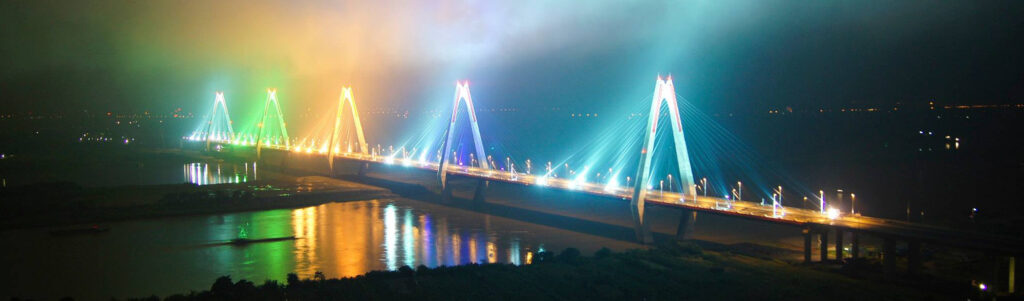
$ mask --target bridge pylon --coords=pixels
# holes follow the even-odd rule
[[[490,169],[484,149],[469,87],[467,81],[456,82],[456,88],[449,128],[445,131],[443,139],[442,154],[438,169],[438,177],[442,192],[442,198],[447,198],[451,192],[447,180],[447,169],[449,164],[451,153],[451,149],[456,135],[454,135],[459,108],[461,103],[465,102],[472,131],[478,167],[482,169]],[[480,180],[476,189],[474,196],[474,201],[483,201],[483,186],[486,184],[484,180]]]
[[[211,143],[211,138],[214,136],[212,131],[214,130],[213,125],[218,112],[218,108],[223,111],[225,121],[227,125],[227,132],[223,138],[217,137],[221,140],[225,140],[230,141],[234,139],[234,133],[232,127],[232,123],[227,110],[225,98],[223,92],[215,92],[215,100],[209,120],[206,127],[206,135],[205,139],[206,143],[205,149],[209,151]]]
[[[334,158],[336,153],[337,143],[340,138],[339,132],[341,129],[341,124],[346,102],[351,107],[352,117],[358,142],[358,152],[364,155],[368,153],[368,148],[362,128],[356,104],[353,99],[352,87],[343,87],[340,94],[337,108],[335,121],[328,148],[328,160],[331,175],[334,176]]]
[[[649,224],[645,217],[645,199],[647,192],[647,182],[651,173],[650,167],[654,151],[654,142],[657,133],[661,104],[666,101],[668,107],[676,158],[680,175],[681,187],[686,187],[691,195],[695,195],[694,188],[694,179],[684,137],[682,121],[678,108],[676,96],[671,76],[663,79],[660,75],[657,80],[650,111],[647,129],[645,133],[643,148],[641,149],[639,166],[637,172],[631,205],[631,209],[638,241],[642,243],[649,243],[653,242]]]
[[[275,110],[279,128],[285,144],[286,149],[290,149],[290,139],[286,128],[286,124],[279,103],[276,92],[276,89],[268,89],[264,112],[258,125],[258,132],[256,141],[257,147],[256,145],[257,161],[261,155],[261,150],[264,145],[271,145],[269,138],[266,142],[263,139],[264,130],[268,125],[266,124],[271,107]],[[273,108],[271,105],[273,102]]]

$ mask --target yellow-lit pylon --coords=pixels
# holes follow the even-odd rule
[[[286,129],[286,125],[276,94],[276,89],[268,89],[264,112],[260,122],[258,125],[258,133],[256,141],[257,145],[257,158],[259,158],[261,153],[261,149],[264,143],[262,139],[267,120],[272,103],[274,104],[273,108],[275,109],[279,125],[286,149],[290,148],[290,139]]]
[[[671,123],[670,128],[673,138],[680,176],[681,186],[691,190],[688,194],[695,195],[695,186],[689,158],[683,133],[683,125],[677,105],[677,101],[671,76],[664,79],[659,75],[656,85],[648,119],[648,125],[640,155],[640,162],[637,172],[631,205],[637,238],[641,243],[649,243],[653,241],[649,228],[649,224],[644,218],[645,201],[647,186],[647,182],[651,172],[650,167],[654,151],[654,142],[658,128],[658,120],[662,103],[666,101],[669,111],[669,115]]]
[[[351,108],[353,121],[358,141],[358,151],[363,154],[368,154],[368,146],[366,143],[359,116],[357,107],[353,97],[352,87],[343,87],[339,98],[334,126],[328,147],[329,151],[328,157],[330,170],[333,176],[334,166],[333,162],[339,136],[339,132],[341,128],[341,122],[346,102]]]
[[[211,143],[211,138],[213,135],[213,122],[220,107],[223,111],[228,130],[228,132],[224,135],[227,136],[227,141],[232,141],[234,138],[234,133],[232,127],[232,123],[230,119],[226,105],[226,101],[223,92],[215,92],[215,102],[210,116],[210,120],[207,125],[206,135],[206,150],[209,151]]]

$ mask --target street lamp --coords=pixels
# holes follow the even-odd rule
[[[668,187],[669,185],[669,190],[670,192],[673,191],[672,188],[672,176],[670,173],[667,177],[669,183]]]
[[[851,193],[851,215],[854,214],[855,214],[855,194],[853,193]]]
[[[773,217],[778,217],[778,215],[777,210],[779,206],[779,201],[778,203],[777,198],[778,194],[773,193],[772,198],[773,202],[772,207],[773,205]]]
[[[783,189],[781,185],[779,185],[778,188],[778,200],[779,206],[783,206]]]
[[[738,201],[742,201],[742,184],[739,180],[737,183],[738,184],[737,193],[737,199]]]
[[[705,197],[707,196],[707,181],[706,176],[704,179],[703,177],[701,181],[702,185],[702,192]]]
[[[823,191],[824,190],[819,190],[819,192],[820,198],[819,196],[820,204],[820,212],[824,214],[825,212],[825,197]]]
[[[696,184],[692,184],[691,186],[691,190],[690,191],[693,197],[694,202],[696,205],[697,201],[697,196],[696,194],[697,186]]]

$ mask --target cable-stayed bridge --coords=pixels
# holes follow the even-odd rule
[[[533,173],[529,160],[526,167],[517,169],[514,163],[508,162],[503,169],[496,169],[493,160],[485,151],[468,82],[457,82],[448,126],[443,135],[435,156],[426,156],[431,150],[413,150],[373,147],[367,144],[353,91],[349,86],[342,89],[336,107],[329,138],[319,142],[294,143],[288,135],[285,121],[275,90],[269,90],[256,135],[234,133],[224,95],[217,92],[209,122],[184,139],[204,144],[207,150],[222,144],[255,148],[258,159],[266,151],[295,155],[324,157],[323,162],[334,176],[338,160],[360,163],[361,168],[372,165],[393,165],[424,170],[436,173],[442,198],[451,198],[450,177],[455,175],[477,181],[472,201],[484,202],[487,182],[500,182],[572,192],[623,200],[628,200],[637,240],[642,243],[652,243],[653,239],[645,211],[649,205],[680,209],[681,213],[676,236],[682,240],[700,212],[799,226],[803,228],[805,261],[812,261],[812,238],[816,238],[822,262],[830,259],[828,235],[835,233],[835,258],[860,257],[860,235],[870,235],[882,238],[885,270],[895,270],[895,248],[898,241],[907,242],[908,268],[912,274],[921,268],[921,243],[942,245],[1007,255],[1013,258],[1024,251],[1024,240],[927,225],[843,213],[829,206],[822,192],[816,209],[782,206],[781,187],[769,204],[743,201],[739,192],[724,197],[708,196],[707,180],[696,181],[693,174],[682,122],[671,77],[657,77],[641,147],[635,150],[639,155],[636,176],[623,185],[614,180],[604,183],[587,181],[585,177],[556,176],[550,167],[543,173]],[[649,187],[655,153],[666,151],[657,149],[654,140],[659,131],[667,131],[671,134],[678,179],[682,188],[677,191]],[[461,110],[465,110],[473,142],[468,162],[463,162],[453,148]],[[668,106],[669,127],[659,127],[662,103]],[[342,129],[350,125],[355,133],[355,139],[342,139]],[[849,254],[843,249],[845,233],[852,239]]]

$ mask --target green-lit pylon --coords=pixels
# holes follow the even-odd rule
[[[276,94],[276,89],[268,89],[264,112],[258,125],[258,132],[256,142],[257,158],[259,158],[261,154],[261,150],[262,146],[271,144],[269,139],[264,143],[263,138],[264,130],[267,126],[266,122],[268,118],[271,107],[275,110],[281,135],[284,141],[286,149],[290,149],[290,139],[287,132],[286,125]],[[271,105],[273,102],[273,108]]]
[[[368,154],[368,146],[365,140],[356,104],[353,99],[352,87],[343,87],[339,98],[334,126],[330,140],[328,153],[329,166],[332,176],[334,173],[334,157],[338,150],[337,141],[340,137],[339,132],[341,128],[342,118],[346,102],[351,108],[353,121],[358,143],[358,151],[362,154]],[[351,153],[351,148],[346,151]]]
[[[232,123],[227,110],[225,98],[223,92],[216,92],[212,112],[210,116],[210,120],[207,124],[206,137],[206,150],[209,151],[211,143],[211,137],[214,136],[213,131],[214,129],[213,124],[219,108],[224,112],[224,119],[226,123],[228,131],[225,133],[224,137],[218,137],[221,135],[217,135],[219,141],[232,141],[234,137],[234,133],[232,127]]]
[[[637,172],[631,205],[637,239],[643,243],[653,242],[648,221],[644,219],[645,199],[647,191],[647,181],[651,174],[650,166],[654,152],[653,146],[656,137],[658,121],[662,102],[667,102],[671,124],[671,128],[682,187],[689,190],[689,194],[694,195],[694,179],[691,168],[683,132],[683,128],[671,76],[663,79],[660,75],[657,80],[650,111],[647,129],[645,133],[643,148],[641,149],[639,166]]]

